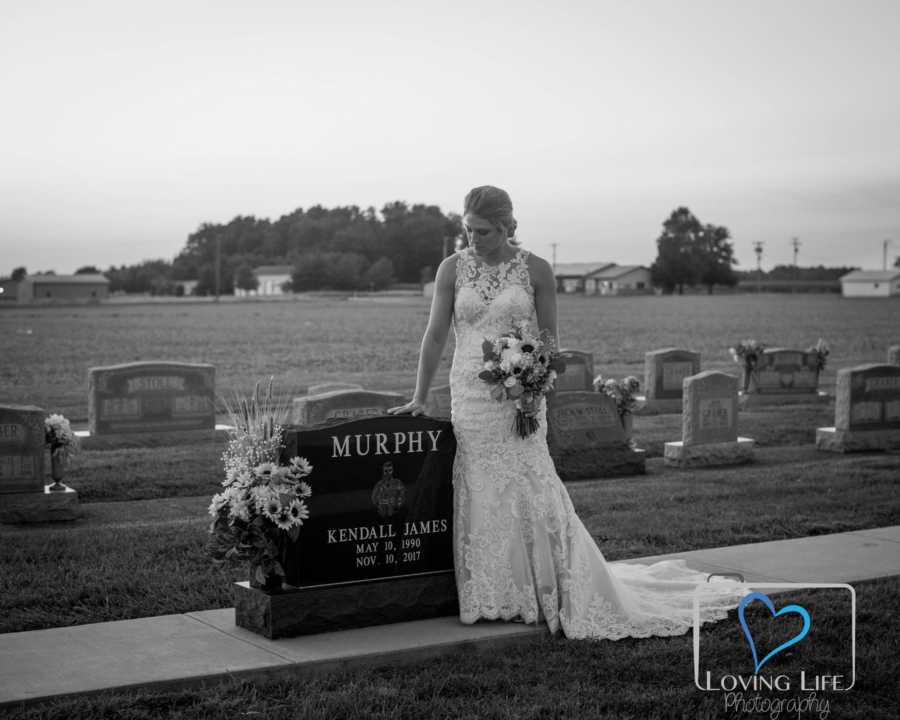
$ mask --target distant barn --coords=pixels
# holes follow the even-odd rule
[[[99,302],[107,299],[109,295],[109,279],[100,274],[78,274],[76,275],[29,275],[19,282],[17,290],[17,299],[19,304],[41,303],[62,304]]]
[[[555,274],[558,292],[567,293],[583,293],[587,295],[612,295],[653,293],[649,268],[638,265],[621,266],[614,263],[594,262],[596,263],[569,263],[556,265]]]
[[[881,297],[900,296],[900,268],[891,270],[859,270],[848,273],[840,278],[842,293],[844,297]]]

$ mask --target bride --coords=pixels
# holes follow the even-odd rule
[[[549,263],[517,245],[511,199],[505,191],[490,185],[473,188],[465,197],[463,223],[468,246],[444,260],[438,268],[429,320],[421,345],[414,399],[389,413],[424,414],[427,395],[452,326],[456,340],[450,376],[452,424],[458,445],[453,470],[454,502],[454,556],[461,622],[474,624],[479,618],[546,622],[552,633],[561,629],[568,638],[617,638],[683,634],[692,626],[694,589],[702,583],[701,622],[723,619],[745,593],[739,584],[729,581],[706,583],[706,574],[690,570],[683,560],[668,560],[649,565],[621,563],[609,564],[573,509],[570,498],[556,471],[547,446],[546,400],[540,400],[538,431],[523,439],[513,430],[515,402],[492,400],[489,385],[477,377],[483,367],[482,340],[510,331],[516,321],[526,320],[534,331],[543,330],[558,344],[555,277]]]

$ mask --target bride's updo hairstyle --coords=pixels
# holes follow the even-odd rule
[[[464,200],[464,214],[470,213],[478,216],[497,226],[502,226],[505,230],[510,243],[516,245],[515,234],[517,222],[513,215],[513,208],[509,193],[495,186],[486,185],[477,187],[469,191]]]

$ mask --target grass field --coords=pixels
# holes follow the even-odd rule
[[[354,381],[371,388],[407,391],[413,388],[419,341],[427,319],[427,302],[417,298],[330,298],[300,296],[294,301],[269,302],[175,303],[0,309],[0,336],[4,337],[0,373],[0,401],[35,404],[83,423],[87,417],[87,375],[89,367],[141,360],[170,360],[213,363],[217,368],[217,390],[249,389],[256,380],[273,374],[284,395],[301,394],[310,383],[334,379]],[[644,352],[674,345],[701,351],[703,368],[739,372],[726,350],[732,343],[749,336],[772,346],[806,347],[823,336],[833,348],[822,382],[825,389],[833,384],[835,369],[864,362],[885,362],[887,346],[900,341],[900,299],[849,300],[828,294],[644,297],[559,297],[560,338],[564,346],[594,352],[596,372],[614,376],[643,373]],[[435,384],[446,382],[452,345]]]

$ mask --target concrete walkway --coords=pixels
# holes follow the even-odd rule
[[[226,677],[297,676],[301,674],[370,663],[400,663],[415,662],[464,646],[481,649],[529,639],[546,632],[544,628],[504,622],[463,625],[454,616],[271,641],[235,626],[233,608],[0,635],[0,706],[71,694],[129,687],[200,684]],[[747,582],[852,582],[900,574],[900,526],[895,526],[789,540],[766,542],[631,559],[626,562],[647,564],[661,559],[684,558],[691,568],[711,573],[739,572]]]

